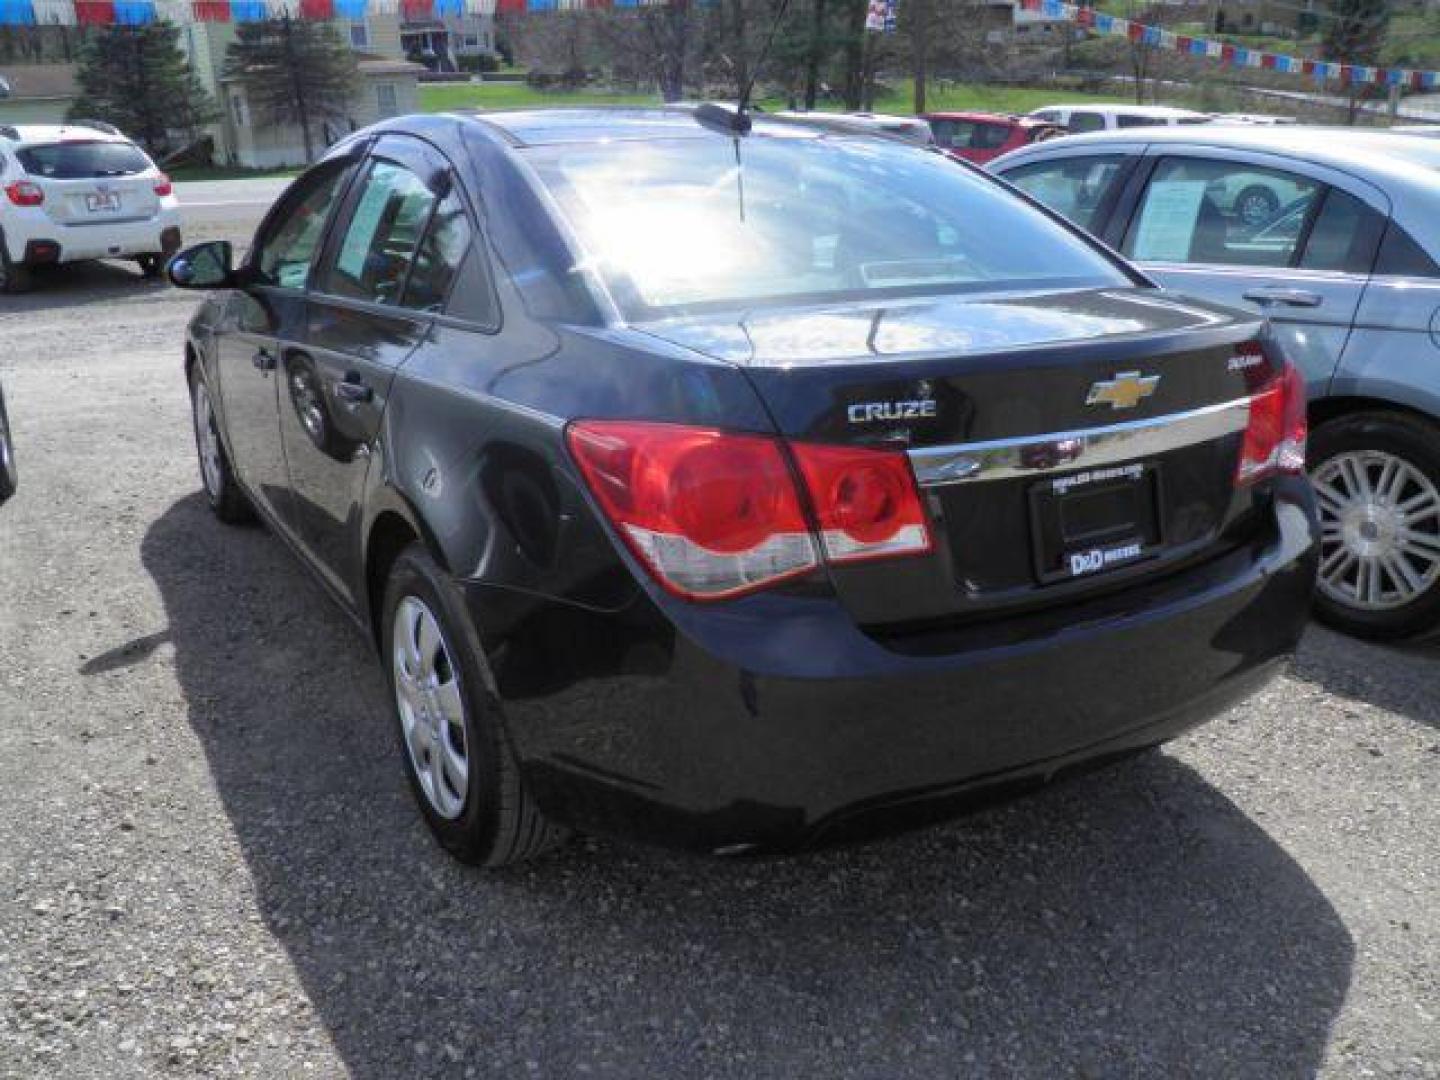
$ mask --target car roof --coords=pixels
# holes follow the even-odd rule
[[[485,111],[481,110],[459,110],[453,115],[498,129],[512,145],[519,147],[582,143],[724,137],[719,133],[700,124],[689,107],[578,106],[571,107]],[[822,131],[776,120],[760,113],[751,113],[752,132],[803,137],[821,137]]]
[[[55,125],[0,125],[0,138],[18,146],[43,145],[72,141],[130,143],[129,139],[121,134],[90,126],[83,121],[69,124]]]
[[[1215,123],[1181,127],[1160,127],[1079,134],[1039,145],[1047,150],[1027,148],[1015,152],[1014,160],[1029,159],[1054,148],[1143,143],[1153,145],[1178,144],[1253,151],[1293,157],[1344,171],[1363,175],[1384,174],[1413,177],[1421,171],[1433,173],[1440,169],[1440,143],[1434,140],[1381,130],[1294,125],[1278,126]]]

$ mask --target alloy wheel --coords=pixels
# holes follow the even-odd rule
[[[1320,464],[1311,477],[1319,499],[1322,536],[1319,589],[1327,598],[1341,605],[1368,611],[1389,611],[1416,600],[1440,581],[1440,491],[1426,475],[1403,458],[1380,450],[1339,453]]]
[[[403,738],[418,782],[431,808],[445,820],[457,819],[464,811],[470,766],[464,707],[457,667],[434,614],[421,598],[406,595],[395,610],[392,639],[392,671]]]
[[[203,381],[197,381],[194,397],[194,424],[203,480],[208,493],[217,500],[222,496],[223,474],[220,441],[212,406],[208,394],[208,390]]]

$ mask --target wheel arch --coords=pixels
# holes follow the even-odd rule
[[[1400,414],[1431,425],[1440,425],[1436,416],[1410,404],[1392,399],[1363,395],[1346,395],[1319,398],[1310,402],[1308,408],[1308,419],[1312,429],[1328,422],[1353,414],[1365,412],[1391,412]]]
[[[390,571],[399,555],[411,545],[420,543],[445,572],[450,573],[451,567],[443,547],[423,519],[404,498],[392,489],[388,489],[388,497],[383,499],[372,515],[366,532],[363,552],[365,617],[375,644],[379,648],[381,628],[380,612]]]

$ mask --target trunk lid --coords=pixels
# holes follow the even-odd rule
[[[931,555],[833,567],[831,573],[843,601],[860,624],[880,626],[960,616],[980,617],[1067,601],[1145,578],[1238,542],[1254,525],[1256,492],[1233,483],[1252,391],[1269,374],[1269,361],[1239,349],[1265,333],[1259,318],[1154,290],[1140,288],[922,299],[845,307],[766,309],[694,317],[641,326],[644,332],[744,367],[783,435],[795,440],[897,447],[910,454],[937,543]]]

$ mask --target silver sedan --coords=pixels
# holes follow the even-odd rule
[[[1165,287],[1268,313],[1291,358],[1306,375],[1310,401],[1311,473],[1321,501],[1324,536],[1318,615],[1343,630],[1378,640],[1412,635],[1440,624],[1440,141],[1400,134],[1324,128],[1211,126],[1107,132],[1035,144],[997,159],[990,168],[1042,203],[1121,251]]]

